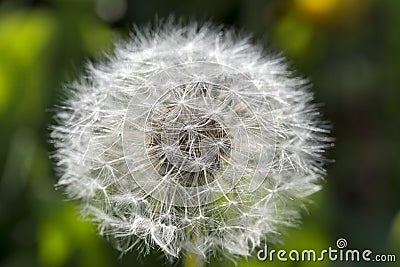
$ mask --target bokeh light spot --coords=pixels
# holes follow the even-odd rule
[[[338,7],[339,6],[341,1],[339,0],[296,0],[296,4],[303,9],[309,12],[310,13],[318,15],[319,14],[326,14],[334,12]]]
[[[127,4],[126,0],[97,0],[96,3],[95,9],[98,16],[102,19],[107,22],[115,22],[119,20],[123,17],[126,12],[127,8]]]

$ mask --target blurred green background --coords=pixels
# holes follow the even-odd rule
[[[56,179],[49,156],[52,147],[48,139],[54,106],[63,95],[60,85],[80,74],[85,58],[98,58],[104,50],[111,50],[113,38],[126,37],[134,22],[140,25],[154,20],[156,15],[161,18],[174,14],[178,17],[206,20],[232,25],[251,33],[270,50],[282,52],[299,74],[308,77],[314,85],[316,101],[324,103],[322,108],[326,119],[331,120],[334,126],[332,135],[336,138],[336,146],[328,154],[335,162],[328,165],[328,176],[322,191],[313,197],[314,202],[304,214],[304,222],[299,229],[291,229],[283,236],[284,244],[272,248],[321,250],[330,246],[334,247],[339,236],[347,239],[349,248],[370,249],[375,253],[394,253],[400,263],[400,58],[400,0],[195,0],[191,1],[173,0],[21,0],[0,1],[0,266],[97,266],[169,266],[155,248],[147,258],[134,251],[119,259],[119,253],[97,235],[95,227],[80,220],[75,203],[64,201],[62,194],[54,189]],[[252,258],[237,262],[242,266],[385,266],[377,263],[318,262],[261,262]],[[234,266],[231,262],[216,257],[208,266]]]

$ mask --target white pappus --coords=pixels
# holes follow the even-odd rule
[[[110,238],[117,249],[126,252],[135,247],[147,253],[152,246],[158,246],[168,257],[175,258],[186,252],[206,258],[218,252],[227,257],[248,256],[263,242],[274,242],[280,239],[279,235],[286,227],[298,224],[299,211],[305,203],[306,197],[320,189],[319,181],[325,174],[323,153],[331,144],[328,124],[322,122],[307,81],[292,74],[281,57],[266,54],[261,45],[252,44],[251,38],[241,36],[232,30],[205,24],[199,25],[195,23],[184,25],[168,22],[162,26],[134,31],[128,41],[116,43],[114,52],[103,61],[87,64],[85,75],[64,87],[68,95],[55,115],[57,122],[52,128],[51,137],[55,147],[53,155],[60,175],[57,185],[63,188],[70,198],[81,199],[82,213],[98,225],[100,234]]]

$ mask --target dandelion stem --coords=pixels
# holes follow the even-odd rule
[[[186,256],[184,257],[183,266],[184,267],[205,267],[205,262],[203,258],[193,253],[187,252]]]

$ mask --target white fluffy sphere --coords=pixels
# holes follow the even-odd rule
[[[129,40],[115,45],[115,52],[102,62],[87,65],[86,74],[80,79],[66,86],[68,96],[56,115],[58,123],[51,131],[56,150],[54,154],[60,173],[58,185],[63,187],[69,196],[81,200],[83,213],[98,224],[100,234],[110,237],[117,248],[125,252],[136,246],[147,251],[156,244],[169,256],[178,257],[185,251],[205,257],[219,250],[226,256],[248,255],[263,242],[275,241],[278,234],[286,227],[296,224],[303,201],[307,196],[319,190],[318,180],[324,175],[324,149],[329,146],[328,129],[319,119],[319,114],[305,80],[293,76],[281,58],[266,54],[261,47],[238,35],[233,31],[207,25],[192,24],[185,26],[168,23],[163,27],[135,31]]]

